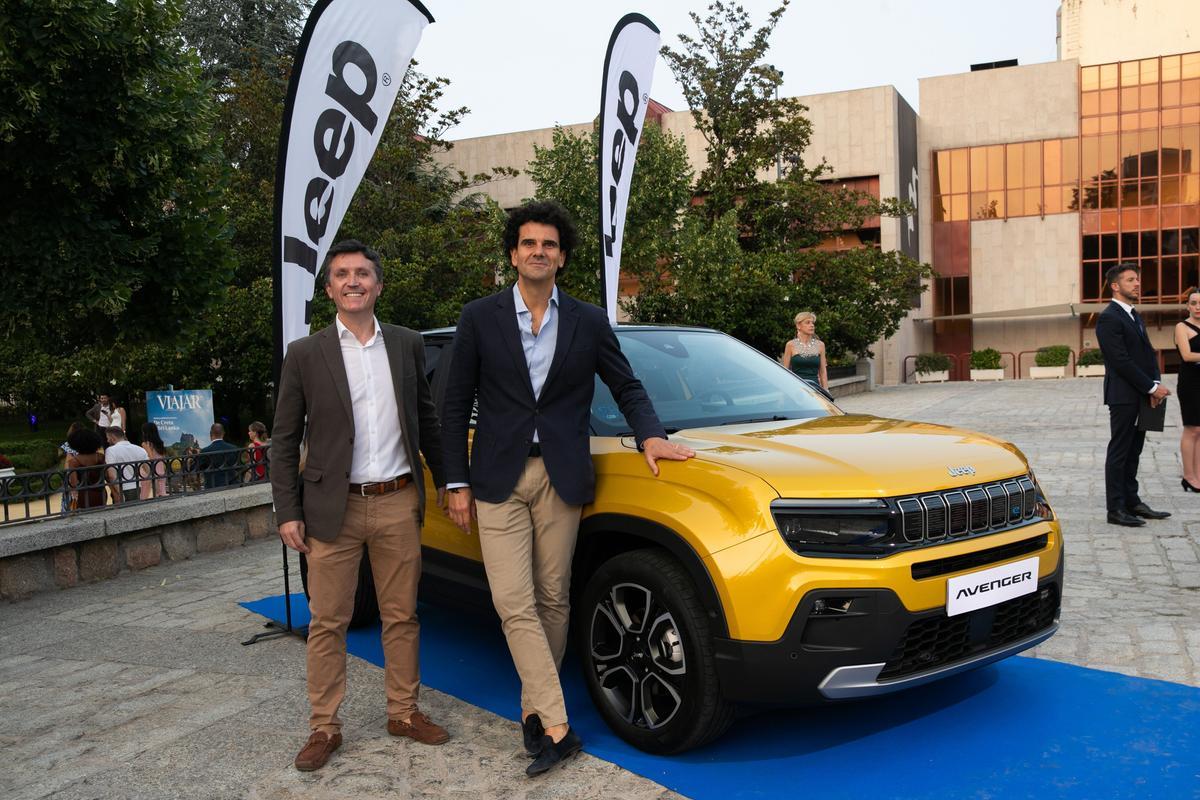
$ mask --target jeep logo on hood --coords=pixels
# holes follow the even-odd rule
[[[957,466],[948,466],[947,469],[950,476],[955,477],[966,475],[975,475],[976,471],[974,467],[970,465],[961,465]]]

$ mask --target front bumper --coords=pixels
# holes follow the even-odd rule
[[[1057,631],[1063,579],[1063,562],[1061,558],[1054,573],[1039,580],[1036,592],[993,606],[948,618],[944,608],[910,613],[893,591],[886,589],[821,589],[803,595],[782,638],[773,642],[751,642],[716,638],[716,662],[723,695],[729,700],[748,703],[804,705],[879,695],[927,683],[994,662],[1042,643]],[[828,613],[850,600],[846,612]]]

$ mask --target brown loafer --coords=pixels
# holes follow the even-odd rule
[[[426,745],[439,745],[445,743],[450,738],[448,733],[445,729],[431,721],[423,712],[414,711],[409,721],[405,722],[395,719],[389,719],[387,725],[388,733],[394,736],[406,736]]]
[[[329,734],[322,731],[314,731],[310,736],[305,745],[295,758],[294,765],[300,771],[316,771],[325,765],[332,754],[342,744],[342,737],[340,733]]]

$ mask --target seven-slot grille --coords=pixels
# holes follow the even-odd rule
[[[1023,524],[1033,516],[1035,511],[1035,489],[1032,480],[1027,475],[1018,478],[930,494],[904,497],[896,499],[903,539],[911,543],[940,540],[946,537],[959,537],[975,533],[990,532]]]

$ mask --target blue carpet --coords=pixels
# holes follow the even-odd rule
[[[1136,678],[1032,658],[1018,657],[941,682],[882,699],[802,711],[774,711],[740,719],[724,737],[703,749],[672,757],[651,756],[632,748],[612,734],[592,707],[576,664],[564,665],[564,687],[571,721],[585,741],[585,750],[697,800],[778,797],[853,798],[1200,798],[1200,689],[1161,681]],[[421,667],[424,684],[511,719],[518,719],[518,681],[497,623],[443,608],[421,605]],[[382,667],[378,628],[350,632],[348,647],[352,653]],[[243,604],[245,608],[279,622],[284,618],[283,595]],[[292,595],[293,624],[305,626],[310,616],[303,596]]]

